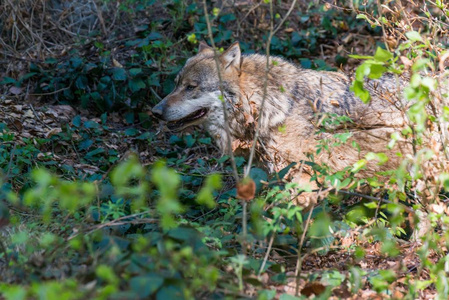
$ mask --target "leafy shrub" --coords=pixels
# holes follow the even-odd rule
[[[327,166],[314,164],[312,155],[308,163],[321,187],[332,192],[317,206],[307,213],[292,203],[299,188],[284,179],[291,166],[272,176],[255,167],[250,175],[257,182],[257,194],[248,207],[249,224],[242,224],[244,212],[236,196],[228,157],[216,156],[210,138],[197,133],[176,136],[155,130],[148,116],[125,113],[125,128],[116,128],[107,113],[94,121],[78,115],[61,128],[61,132],[44,138],[24,138],[8,124],[0,122],[0,279],[0,292],[5,299],[154,298],[231,298],[247,296],[265,299],[315,296],[325,299],[332,295],[337,297],[390,295],[394,298],[416,298],[424,293],[435,294],[442,299],[447,299],[446,252],[448,219],[445,202],[449,179],[445,165],[445,147],[441,153],[426,142],[432,132],[446,143],[447,103],[441,101],[445,82],[436,80],[429,74],[439,69],[447,46],[444,26],[447,22],[447,8],[443,2],[427,3],[432,9],[419,16],[423,26],[419,33],[406,22],[414,17],[401,9],[402,3],[394,2],[378,7],[375,1],[367,1],[365,6],[354,3],[351,8],[338,9],[328,3],[313,3],[295,12],[272,42],[271,53],[299,61],[304,68],[331,69],[326,63],[335,59],[337,66],[361,59],[352,89],[363,101],[370,101],[364,86],[366,77],[377,78],[387,72],[411,74],[403,93],[414,104],[407,113],[409,127],[392,135],[391,145],[401,139],[411,139],[416,150],[398,169],[387,172],[385,181],[376,177],[359,179],[355,176],[370,160],[385,161],[386,154],[371,153],[352,166],[336,172]],[[178,69],[196,49],[198,41],[207,39],[207,26],[200,2],[131,0],[119,2],[117,16],[126,20],[148,15],[149,21],[139,22],[126,41],[119,37],[121,29],[109,40],[97,32],[63,56],[33,62],[25,72],[3,77],[1,85],[8,97],[27,86],[46,99],[93,108],[99,112],[127,107],[142,111],[146,100],[169,92]],[[250,11],[235,6],[210,8],[215,43],[220,46],[239,38],[246,52],[259,51],[267,37],[269,0]],[[331,40],[347,41],[351,35],[395,36],[401,43],[373,43],[373,55],[345,57],[341,51],[324,61]],[[314,155],[332,151],[334,146],[348,142],[349,132],[338,132],[320,144]],[[276,21],[287,12],[282,3],[273,2]],[[329,127],[349,121],[332,115],[323,121]],[[141,164],[135,156],[127,156],[122,148],[133,148],[146,163]],[[82,166],[77,166],[55,156],[65,154]],[[243,174],[244,158],[235,158],[238,169]],[[361,193],[359,187],[371,185],[371,194]],[[103,5],[118,4],[114,1],[102,1]],[[136,119],[141,124],[129,127]]]

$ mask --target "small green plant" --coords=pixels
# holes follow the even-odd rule
[[[11,299],[131,299],[232,298],[257,297],[261,299],[384,297],[415,299],[424,295],[448,299],[447,258],[448,222],[446,199],[449,187],[446,146],[439,150],[437,142],[446,143],[449,114],[446,68],[448,8],[444,1],[426,2],[418,7],[404,1],[309,3],[298,1],[289,16],[286,4],[269,0],[246,4],[207,3],[214,42],[220,50],[238,40],[245,53],[265,51],[271,20],[276,24],[288,16],[269,46],[270,53],[292,60],[303,68],[352,70],[360,61],[351,90],[365,102],[371,101],[366,84],[389,73],[393,87],[401,86],[401,94],[410,106],[404,111],[409,125],[391,134],[386,152],[405,140],[414,146],[413,154],[394,153],[403,162],[395,169],[371,176],[360,176],[371,164],[386,164],[388,156],[382,152],[360,154],[358,162],[338,172],[314,159],[321,155],[332,155],[341,145],[360,152],[358,141],[346,129],[354,125],[347,117],[319,116],[315,123],[320,143],[306,161],[294,163],[273,175],[257,166],[249,174],[256,184],[255,198],[248,204],[248,220],[246,236],[242,224],[244,214],[236,193],[230,158],[219,154],[210,137],[197,130],[181,134],[168,132],[147,114],[150,106],[173,89],[176,73],[195,52],[200,41],[208,40],[207,21],[200,1],[102,0],[93,2],[95,14],[79,6],[60,16],[52,3],[44,6],[37,0],[25,2],[0,4],[0,20],[16,20],[2,23],[0,42],[5,47],[0,82],[0,277],[0,298]],[[295,205],[296,196],[313,191],[311,187],[288,183],[288,174],[303,165],[324,197],[315,207],[305,210]],[[54,104],[72,104],[78,112],[63,121],[54,124],[40,114]],[[234,160],[240,175],[247,161],[237,156]],[[43,134],[32,134],[29,126],[44,126]],[[84,20],[96,19],[86,34]],[[28,114],[21,110],[32,102]],[[290,129],[279,126],[280,133]]]

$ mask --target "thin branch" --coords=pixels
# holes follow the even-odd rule
[[[258,276],[260,276],[262,272],[265,267],[267,261],[274,241],[274,238],[276,234],[276,232],[273,232],[273,234],[271,236],[267,250],[262,264],[259,271]]]
[[[71,84],[67,87],[61,88],[61,89],[46,93],[39,93],[39,94],[37,93],[33,94],[33,93],[27,95],[32,96],[46,96],[56,94],[69,89],[71,88]]]
[[[256,145],[260,134],[260,129],[262,121],[263,116],[263,112],[267,96],[268,77],[269,73],[270,63],[270,47],[272,38],[281,27],[291,13],[296,4],[297,0],[293,0],[293,1],[288,11],[284,17],[276,27],[274,30],[273,21],[273,4],[270,0],[270,33],[267,40],[266,49],[266,56],[267,56],[265,73],[263,91],[263,96],[261,104],[259,110],[259,118],[256,125],[256,130],[253,142],[251,148],[250,154],[244,177],[247,177],[250,173],[251,168],[254,157]]]
[[[344,190],[332,190],[335,192],[353,196],[357,196],[363,198],[374,201],[378,201],[390,204],[397,204],[402,206],[405,211],[413,214],[417,213],[414,210],[402,203],[397,203],[384,199],[377,197],[366,195],[354,192],[352,192]]]
[[[242,242],[243,254],[246,255],[247,253],[247,203],[245,200],[241,200],[242,202]]]
[[[150,90],[156,98],[160,101],[162,101],[162,97],[159,96],[155,90],[151,87],[149,87]]]
[[[226,104],[226,100],[225,95],[223,91],[223,83],[219,60],[214,41],[213,36],[211,25],[206,4],[206,0],[203,0],[203,5],[204,11],[210,42],[214,52],[214,60],[216,65],[219,82],[219,87],[222,98],[221,100],[222,102],[224,118],[224,125],[227,138],[227,148],[230,155],[233,172],[236,183],[240,182],[236,164],[234,155],[232,150],[232,146],[231,135],[229,125],[229,119]],[[242,224],[242,244],[243,254],[246,255],[247,253],[247,205],[246,201],[242,200],[242,209],[243,213]]]
[[[6,176],[6,180],[10,179],[9,178],[12,167],[12,164],[15,153],[16,148],[17,144],[15,142],[12,151],[11,149],[10,156],[10,160],[9,162],[7,171]]]
[[[300,271],[302,267],[302,263],[303,259],[301,259],[301,252],[306,234],[310,223],[311,217],[314,209],[313,205],[312,208],[309,213],[300,241],[298,245],[297,263],[296,265],[295,274],[296,280],[295,295],[298,296],[299,290]]]
[[[32,104],[29,105],[29,106],[39,122],[49,129],[52,129],[49,125],[42,121],[41,119],[35,110]]]
[[[4,244],[2,240],[0,240],[0,248],[1,248],[0,250],[3,252],[5,260],[6,268],[9,269],[10,260],[7,252],[7,249]]]
[[[131,224],[154,223],[158,221],[156,219],[152,219],[146,218],[138,219],[127,221],[123,221],[132,218],[136,218],[141,216],[147,214],[151,215],[151,212],[147,211],[143,211],[145,212],[141,212],[134,214],[121,217],[106,223],[99,224],[92,227],[87,232],[83,232],[79,231],[67,238],[67,242],[73,239],[82,233],[86,235],[90,234],[100,229],[111,226],[115,226],[127,224]]]
[[[216,64],[219,81],[219,86],[220,92],[222,96],[222,103],[224,115],[224,123],[225,130],[227,137],[227,147],[229,151],[232,166],[234,175],[236,182],[239,182],[239,177],[232,148],[231,135],[228,121],[229,119],[223,89],[223,82],[220,70],[220,66],[217,52],[215,46],[211,25],[206,4],[206,0],[203,0],[203,5],[204,11],[210,42],[214,52],[214,59]]]

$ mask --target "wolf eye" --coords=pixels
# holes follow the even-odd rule
[[[189,84],[186,88],[187,91],[191,91],[195,89],[196,87],[197,86],[190,85]]]

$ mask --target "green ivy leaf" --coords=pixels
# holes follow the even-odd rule
[[[16,80],[10,77],[5,77],[7,76],[3,77],[2,81],[0,81],[0,85],[6,84],[10,84],[18,82]]]
[[[131,278],[129,282],[131,290],[135,292],[141,298],[147,298],[155,292],[162,286],[164,282],[164,278],[159,274],[150,274],[152,273],[142,276],[138,276]]]
[[[142,89],[146,88],[146,86],[144,82],[141,78],[132,78],[128,83],[128,85],[130,89],[132,92],[136,92]]]
[[[142,73],[142,69],[140,68],[132,68],[129,70],[129,74],[132,76],[136,76]]]
[[[292,163],[291,163],[286,167],[282,169],[282,170],[278,172],[278,175],[279,179],[283,179],[292,167],[293,167],[298,163],[294,162]]]
[[[268,176],[266,172],[263,170],[259,168],[252,168],[249,175],[254,181],[256,185],[256,193],[258,193],[261,189],[263,187],[263,183],[262,185],[261,181],[265,181],[265,183],[268,179]]]
[[[81,125],[81,119],[80,115],[78,115],[74,117],[72,121],[73,126],[78,127],[82,126]]]
[[[126,72],[123,68],[119,68],[117,67],[112,69],[112,77],[113,79],[118,81],[122,81],[126,80],[127,76]]]

